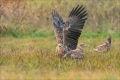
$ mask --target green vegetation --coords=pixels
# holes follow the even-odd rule
[[[20,31],[16,31],[12,30],[11,32],[7,32],[3,34],[1,34],[1,37],[6,37],[4,36],[9,37],[19,38],[30,37],[35,38],[36,37],[40,37],[49,38],[54,37],[55,39],[54,29],[47,30],[47,29],[32,30],[31,31],[27,29],[25,32]],[[93,37],[91,38],[101,37],[106,38],[107,36],[111,36],[113,38],[119,38],[120,40],[120,32],[112,33],[103,32],[105,33],[99,33],[87,31],[83,31],[81,35],[83,37],[88,38]]]
[[[111,0],[104,1],[100,0],[89,0],[91,1],[85,0],[74,0],[76,1],[70,0],[37,0],[33,1],[29,0],[21,0],[23,1],[17,0],[1,0],[0,3],[0,80],[11,79],[19,80],[30,79],[90,79],[111,80],[115,80],[120,79],[120,25],[120,21],[119,23],[120,15],[120,9],[119,11],[120,5],[120,1],[118,0],[109,1]],[[55,57],[54,52],[55,54],[56,43],[55,36],[52,25],[52,20],[51,15],[52,9],[56,9],[62,16],[65,21],[71,9],[77,5],[77,4],[84,5],[86,8],[89,14],[80,38],[78,43],[86,43],[87,45],[84,49],[85,55],[84,59],[82,59],[77,62],[71,59],[59,60],[59,58]],[[94,47],[104,42],[105,42],[106,38],[109,34],[112,38],[112,41],[111,50],[106,53],[97,53],[92,51]]]
[[[54,53],[55,53],[56,42],[55,38],[11,38],[4,37],[0,39],[2,43],[0,43],[1,47],[0,60],[0,66],[1,72],[0,79],[24,79],[103,79],[101,80],[108,79],[120,79],[120,55],[119,50],[120,43],[119,39],[112,39],[112,44],[111,49],[109,52],[105,53],[101,53],[89,52],[94,49],[93,48],[99,44],[103,43],[105,40],[105,38],[99,38],[101,37],[95,38],[87,38],[81,37],[79,41],[79,43],[83,42],[87,44],[87,45],[84,49],[85,55],[84,59],[82,59],[77,62],[73,60],[69,59],[64,60],[60,61],[59,58],[55,57]]]
[[[1,21],[0,22],[0,30],[1,36],[10,35],[11,35],[14,37],[18,37],[27,36],[35,33],[34,37],[35,36],[44,36],[42,35],[46,33],[39,32],[40,29],[51,30],[53,30],[52,25],[52,19],[51,17],[52,9],[56,9],[62,16],[64,20],[66,20],[69,14],[70,10],[78,4],[83,5],[86,7],[88,14],[88,18],[85,24],[84,30],[85,34],[83,32],[83,35],[92,36],[98,36],[95,34],[102,34],[103,36],[110,35],[116,35],[116,37],[120,37],[120,21],[119,23],[120,15],[120,9],[119,11],[120,5],[120,1],[118,0],[109,1],[111,0],[104,1],[96,0],[89,1],[87,0],[80,0],[82,1],[76,0],[75,1],[69,0],[70,1],[66,0],[67,1],[61,0],[42,0],[28,1],[30,0],[24,1],[14,0],[10,1],[6,0],[2,0],[0,4],[1,5],[0,14]],[[91,33],[92,35],[88,34]],[[87,32],[89,33],[86,33]],[[37,35],[38,34],[40,35]]]

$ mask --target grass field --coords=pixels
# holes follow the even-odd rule
[[[37,38],[21,38],[5,37],[1,37],[1,41],[0,46],[1,44],[0,63],[0,67],[1,71],[0,78],[1,80],[12,79],[18,80],[29,79],[91,79],[110,80],[116,80],[120,79],[120,51],[119,53],[120,47],[119,48],[120,44],[119,38],[112,39],[112,44],[111,49],[109,52],[105,53],[100,53],[90,52],[95,46],[104,42],[105,40],[105,38],[99,38],[101,37],[95,38],[88,38],[82,37],[79,39],[79,43],[83,42],[87,44],[87,45],[84,49],[85,55],[84,59],[82,59],[77,62],[73,60],[69,59],[64,60],[60,61],[59,58],[58,58],[54,56],[56,44],[55,38],[41,38],[43,37]]]
[[[40,80],[47,79],[45,80],[62,79],[73,79],[78,80],[91,79],[98,80],[96,79],[103,80],[120,80],[120,0],[64,0],[11,0],[0,0],[0,80],[23,80],[27,79],[36,80]],[[68,15],[72,8],[78,5],[84,5],[88,13],[87,20],[85,23],[83,31],[81,36],[79,39],[79,43],[84,43],[88,45],[84,48],[85,57],[77,62],[73,60],[69,59],[60,60],[53,54],[55,54],[55,50],[57,43],[56,43],[54,31],[53,32],[52,18],[51,14],[53,9],[57,10],[63,18],[65,20],[67,20]],[[96,46],[100,44],[105,42],[108,35],[110,35],[112,39],[111,50],[105,53],[97,53],[92,51]]]

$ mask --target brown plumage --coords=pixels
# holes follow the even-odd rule
[[[56,38],[58,45],[56,49],[56,55],[60,54],[64,54],[71,50],[75,50],[78,42],[78,40],[81,34],[82,30],[84,26],[84,24],[87,18],[86,17],[87,14],[85,8],[83,6],[79,6],[79,4],[77,7],[73,8],[68,17],[67,21],[65,23],[59,13],[55,10],[52,12],[53,24],[54,28],[54,32],[56,36]],[[59,46],[59,44],[62,44],[63,46],[61,49]]]
[[[94,51],[99,52],[106,52],[110,50],[111,42],[111,38],[112,37],[108,36],[106,42],[105,43],[98,46],[94,49]]]
[[[68,58],[75,59],[80,59],[84,57],[84,54],[83,49],[85,45],[86,44],[82,43],[80,44],[79,44],[77,49],[69,51],[65,54],[63,58],[70,57]]]
[[[86,44],[85,43],[82,43],[78,44],[77,50],[78,49],[79,49],[83,51],[84,46],[86,46]]]
[[[60,58],[62,58],[64,54],[63,55],[64,51],[64,47],[63,44],[58,44],[56,48],[56,53],[54,54]]]

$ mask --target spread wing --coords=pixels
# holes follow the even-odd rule
[[[62,18],[57,11],[54,10],[52,13],[53,23],[54,28],[54,32],[56,36],[56,39],[58,44],[61,43],[63,44],[63,27],[65,23],[64,22]]]
[[[67,44],[67,48],[68,47],[72,50],[76,49],[76,48],[78,41],[79,38],[81,34],[82,30],[84,26],[84,24],[87,18],[86,17],[87,13],[85,12],[88,10],[84,10],[86,9],[82,6],[80,6],[78,5],[77,7],[73,8],[69,15],[67,22],[66,20],[66,25],[68,25],[66,29],[67,29],[67,33],[65,35],[64,33],[65,40],[64,38],[64,43]]]

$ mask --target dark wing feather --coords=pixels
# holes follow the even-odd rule
[[[54,10],[52,13],[53,23],[54,28],[54,32],[56,36],[57,43],[60,44],[58,43],[63,43],[63,27],[65,23],[64,22],[62,18],[57,11]]]
[[[87,14],[85,8],[83,6],[79,6],[78,4],[78,6],[72,9],[72,11],[71,11],[67,21],[66,20],[66,25],[68,25],[67,30],[67,34],[65,34],[66,38],[64,41],[66,41],[63,43],[67,44],[68,47],[73,50],[76,49],[79,37],[80,37],[84,24],[87,18],[86,17]]]

